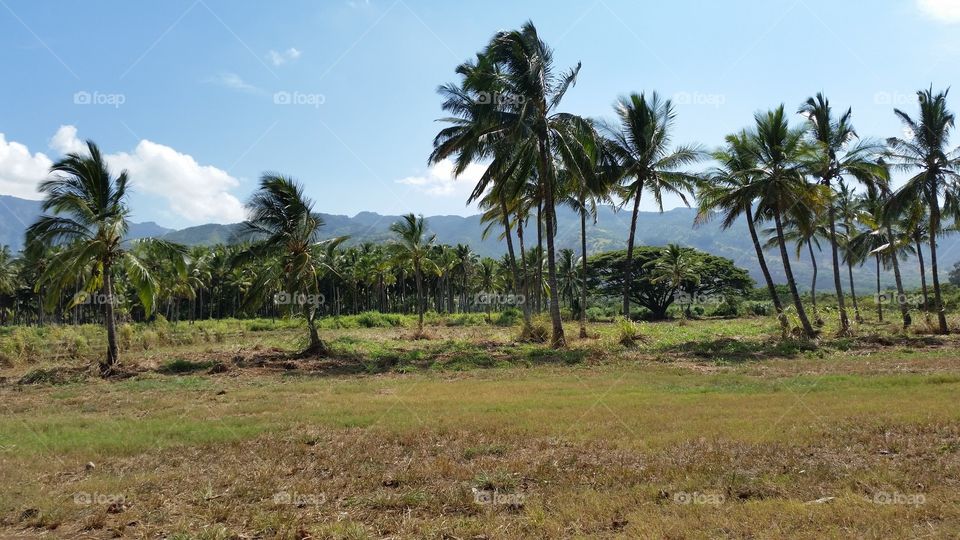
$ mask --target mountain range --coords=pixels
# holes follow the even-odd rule
[[[675,243],[729,258],[748,271],[760,283],[762,279],[746,224],[741,220],[725,231],[715,221],[694,227],[695,209],[677,208],[662,213],[640,212],[635,239],[638,245],[663,245]],[[467,243],[479,255],[497,257],[506,252],[505,243],[499,239],[500,227],[493,228],[487,238],[482,237],[483,227],[479,215],[465,216],[426,216],[429,230],[437,235],[437,242],[448,244]],[[362,212],[352,217],[322,213],[325,237],[349,236],[348,245],[366,242],[383,243],[390,239],[389,226],[401,218],[397,215],[382,215],[371,212]],[[233,242],[240,224],[206,224],[178,230],[169,229],[152,222],[130,224],[130,238],[156,237],[191,246]],[[588,251],[594,253],[625,248],[630,218],[629,212],[605,205],[598,209],[596,222],[587,222]],[[0,245],[9,245],[14,252],[22,248],[25,228],[40,215],[40,202],[0,195]],[[580,253],[580,220],[572,210],[564,207],[558,209],[557,249],[568,248]],[[941,240],[939,253],[941,272],[945,282],[947,273],[960,259],[960,237],[949,236]],[[853,270],[858,293],[864,294],[876,288],[876,266],[868,263]],[[792,258],[793,269],[800,288],[809,290],[812,281],[813,267],[805,250],[799,258]],[[827,250],[818,255],[818,291],[827,292],[832,289],[832,271]],[[905,285],[912,288],[920,285],[919,269],[914,258],[901,264]],[[776,281],[785,282],[778,250],[767,250],[768,265]],[[881,286],[886,289],[893,286],[893,272],[881,269]],[[524,230],[527,248],[536,244],[536,229]],[[790,246],[791,258],[795,255],[795,246]],[[846,272],[844,268],[844,284],[846,288]]]

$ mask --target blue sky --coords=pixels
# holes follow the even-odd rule
[[[444,164],[431,168],[425,162],[442,113],[435,87],[455,79],[453,68],[481,48],[494,32],[533,20],[563,68],[582,61],[580,79],[561,107],[568,112],[609,118],[617,95],[653,89],[678,101],[677,141],[716,146],[725,134],[747,125],[755,111],[784,103],[792,111],[808,96],[823,89],[836,107],[853,106],[855,123],[862,136],[884,137],[901,133],[892,106],[913,110],[914,91],[931,84],[940,89],[960,81],[960,0],[880,0],[867,3],[812,0],[715,2],[690,0],[665,2],[627,0],[446,2],[419,0],[234,1],[220,0],[168,0],[163,2],[0,0],[0,60],[4,74],[0,88],[0,193],[37,198],[35,187],[51,161],[89,137],[97,142],[116,166],[130,169],[136,188],[131,204],[136,221],[153,220],[170,227],[238,220],[261,171],[279,171],[301,180],[321,211],[352,215],[365,209],[382,213],[473,214],[464,203],[474,170],[455,183]],[[960,108],[958,89],[949,100],[954,109]]]

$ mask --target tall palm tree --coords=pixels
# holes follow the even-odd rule
[[[328,346],[320,339],[316,326],[316,317],[321,298],[319,287],[320,278],[330,269],[325,263],[323,252],[326,244],[318,239],[324,223],[321,217],[313,211],[313,202],[305,196],[302,185],[292,178],[273,173],[263,173],[258,188],[247,204],[249,214],[242,231],[243,237],[252,239],[253,243],[239,260],[251,258],[257,261],[258,271],[251,282],[246,283],[242,308],[246,310],[256,309],[264,300],[271,299],[286,311],[301,310],[306,320],[309,332],[309,346],[300,354],[307,356],[328,354]],[[342,242],[345,238],[337,238],[327,242]],[[275,286],[283,287],[278,292],[270,289]]]
[[[697,177],[679,170],[702,159],[703,152],[696,146],[685,146],[671,147],[676,112],[670,100],[664,100],[654,91],[648,98],[645,94],[632,94],[619,100],[615,108],[620,123],[616,126],[607,126],[608,147],[618,166],[623,185],[622,196],[624,204],[633,202],[627,245],[623,298],[623,315],[630,317],[630,296],[632,265],[636,228],[641,198],[645,190],[652,196],[660,211],[663,212],[663,195],[676,194],[689,207],[685,194],[691,193]]]
[[[909,135],[902,138],[892,137],[887,140],[892,165],[896,170],[917,173],[890,197],[890,210],[895,215],[903,214],[915,201],[922,201],[929,210],[929,225],[928,229],[934,303],[937,314],[940,334],[949,334],[938,273],[937,238],[942,230],[941,197],[945,206],[956,206],[960,176],[960,147],[949,150],[950,131],[955,127],[955,115],[947,109],[947,90],[934,94],[932,87],[918,92],[919,116],[916,120],[900,109],[893,110]]]
[[[750,147],[753,142],[753,136],[743,129],[740,133],[727,135],[724,147],[711,154],[718,165],[706,173],[703,181],[698,183],[698,212],[695,223],[703,224],[717,214],[722,216],[721,227],[728,230],[740,217],[744,216],[755,250],[758,262],[784,334],[790,329],[781,300],[774,284],[756,228],[757,217],[754,213],[756,194],[751,188],[751,184],[757,180],[758,176],[755,153]]]
[[[852,110],[848,108],[839,118],[835,118],[829,102],[821,92],[803,102],[798,112],[807,118],[809,134],[815,150],[810,164],[811,172],[826,189],[826,194],[832,199],[834,195],[834,182],[848,176],[868,181],[879,173],[876,158],[882,151],[882,146],[871,141],[859,140],[851,120]],[[841,283],[839,250],[836,226],[836,206],[828,202],[827,215],[835,291],[837,299],[840,328],[839,334],[849,334],[850,323],[847,315],[843,290]]]
[[[89,276],[81,289],[88,294],[98,293],[102,301],[107,337],[106,357],[100,362],[100,373],[106,377],[115,371],[120,359],[117,341],[115,307],[117,302],[115,282],[115,272],[123,270],[129,283],[136,292],[146,313],[152,313],[158,285],[147,267],[125,243],[128,227],[127,187],[129,179],[126,170],[114,177],[98,147],[91,141],[87,141],[87,154],[70,153],[51,167],[52,178],[40,184],[39,191],[45,195],[41,210],[45,213],[27,231],[28,244],[60,245],[36,285],[37,291],[44,283],[58,292],[73,283],[77,276]],[[183,248],[160,240],[147,240],[140,243],[152,245],[155,251],[163,251],[180,272],[184,271]]]
[[[810,220],[801,222],[791,215],[784,222],[785,240],[794,243],[796,247],[795,255],[799,261],[803,248],[806,248],[812,266],[811,289],[811,304],[815,322],[819,327],[825,323],[819,315],[817,304],[817,282],[819,270],[816,253],[822,251],[820,240],[824,238],[830,239],[830,234],[825,224],[816,215]],[[775,228],[769,228],[764,232],[769,236],[764,248],[778,247],[778,239]]]
[[[806,314],[794,277],[786,244],[784,221],[788,214],[794,216],[799,223],[805,223],[813,219],[822,200],[807,182],[805,176],[806,170],[804,161],[810,149],[805,143],[805,130],[789,128],[783,105],[774,110],[755,114],[756,127],[751,148],[756,156],[758,178],[749,189],[759,201],[757,213],[773,218],[785,276],[804,335],[811,338],[816,334]]]
[[[856,257],[850,248],[850,240],[856,236],[856,222],[858,211],[856,197],[853,191],[844,180],[840,179],[837,183],[834,199],[836,217],[840,222],[843,228],[843,232],[837,238],[843,251],[843,261],[847,267],[848,281],[851,293],[851,299],[857,323],[862,323],[863,319],[860,312],[858,298],[856,292],[853,273],[853,265]]]
[[[411,213],[403,216],[401,221],[392,224],[389,229],[395,236],[394,241],[390,246],[397,261],[409,263],[413,267],[415,275],[417,296],[418,330],[417,336],[423,336],[424,300],[423,278],[424,268],[436,268],[429,256],[434,244],[436,235],[427,235],[426,223],[422,215],[418,217]]]

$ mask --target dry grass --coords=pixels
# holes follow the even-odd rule
[[[263,333],[257,343],[204,344],[153,350],[129,360],[130,379],[108,382],[87,378],[59,384],[14,385],[26,368],[7,369],[8,382],[0,387],[0,478],[0,536],[183,538],[513,538],[635,537],[686,538],[958,537],[960,531],[960,408],[955,400],[960,383],[953,338],[893,336],[860,330],[856,338],[811,345],[773,340],[777,328],[768,321],[713,321],[641,326],[645,341],[629,350],[619,345],[612,325],[591,325],[595,339],[572,342],[573,351],[557,357],[539,345],[514,343],[516,329],[430,327],[434,340],[409,341],[409,329],[327,330],[337,357],[323,361],[295,360],[275,345],[293,337]],[[397,359],[371,368],[350,369],[371,359]],[[496,369],[462,369],[487,363]]]

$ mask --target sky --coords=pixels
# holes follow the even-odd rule
[[[179,228],[210,222],[229,223],[244,219],[244,206],[264,170],[281,173],[301,180],[319,212],[353,215],[359,212],[473,215],[475,209],[464,203],[483,167],[480,163],[454,180],[449,163],[426,163],[442,116],[437,86],[457,80],[453,69],[481,49],[495,32],[533,21],[554,52],[558,69],[583,64],[576,86],[568,92],[560,110],[610,120],[617,96],[651,90],[673,99],[677,107],[675,142],[716,147],[725,135],[750,124],[753,113],[783,104],[792,112],[809,96],[823,90],[836,108],[852,107],[854,123],[862,137],[884,137],[902,134],[892,108],[915,111],[915,92],[932,84],[936,90],[960,82],[960,0],[878,0],[854,3],[831,0],[649,1],[626,0],[449,2],[436,0],[167,0],[163,2],[0,0],[0,194],[35,199],[51,163],[66,153],[83,150],[83,140],[95,140],[115,170],[126,169],[133,178],[132,219]],[[960,90],[954,90],[948,104],[960,110]]]

